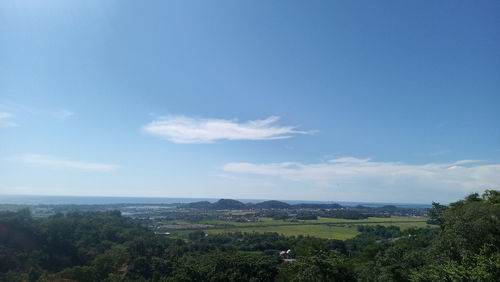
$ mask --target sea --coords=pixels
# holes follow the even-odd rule
[[[92,196],[69,196],[47,195],[0,195],[0,204],[35,205],[67,205],[71,204],[80,205],[93,205],[116,204],[164,204],[187,203],[202,201],[216,202],[220,198],[180,198],[158,197],[114,197]],[[345,206],[353,206],[362,205],[368,207],[380,207],[386,205],[393,205],[398,207],[413,208],[430,208],[431,204],[400,203],[366,202],[327,201],[318,201],[284,200],[279,200],[291,204],[309,203],[324,204],[329,204],[336,203]],[[234,199],[246,203],[256,203],[268,200],[269,199]]]

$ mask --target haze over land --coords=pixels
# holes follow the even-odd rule
[[[307,3],[293,0],[285,5],[267,1],[177,2],[71,1],[1,1],[0,11],[0,194],[218,198],[422,203],[456,201],[471,192],[500,188],[500,83],[500,46],[497,1],[464,2],[442,1],[438,3],[389,1],[368,3],[340,2]]]

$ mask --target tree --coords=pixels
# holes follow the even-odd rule
[[[431,207],[428,211],[428,215],[430,218],[430,220],[426,223],[431,224],[442,224],[443,222],[443,214],[447,208],[447,207],[436,202],[432,202],[432,209]]]
[[[320,256],[301,257],[297,261],[285,262],[279,267],[279,272],[276,281],[291,281],[295,282],[316,281],[320,282],[323,281],[355,281],[355,277],[353,272],[347,265],[344,259],[333,255],[329,257],[325,255],[318,255]]]
[[[477,254],[485,244],[490,244],[500,250],[500,211],[500,205],[496,205],[489,201],[482,200],[476,193],[468,196],[463,200],[451,203],[449,208],[445,210],[442,216],[442,231],[437,241],[440,250],[448,254],[451,259],[460,260],[470,255]]]
[[[494,190],[485,190],[483,194],[482,195],[483,200],[488,203],[496,205],[499,205],[500,203],[500,191]]]

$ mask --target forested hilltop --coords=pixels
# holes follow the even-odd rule
[[[339,240],[320,238],[309,236],[284,236],[277,233],[253,233],[231,232],[208,235],[200,230],[189,232],[186,238],[176,238],[156,234],[138,221],[121,215],[120,211],[101,211],[58,213],[45,218],[34,218],[28,209],[0,212],[0,281],[56,281],[60,279],[82,281],[496,281],[500,275],[500,191],[488,190],[481,195],[471,194],[464,199],[445,206],[435,203],[428,213],[431,222],[439,227],[411,228],[404,229],[396,226],[368,225],[357,225],[358,235],[351,239]],[[283,208],[290,208],[276,202],[262,204],[264,208],[279,205]],[[240,204],[226,201],[225,204],[236,205]],[[210,203],[203,208],[213,208]],[[208,204],[201,202],[198,207]]]

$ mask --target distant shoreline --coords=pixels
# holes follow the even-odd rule
[[[68,205],[72,204],[79,205],[119,204],[164,204],[187,203],[202,201],[216,202],[220,198],[197,198],[141,197],[122,197],[100,196],[74,196],[52,195],[0,195],[0,204],[36,205],[46,204],[49,205]],[[362,205],[368,207],[378,207],[386,205],[393,205],[398,207],[417,208],[424,208],[431,207],[431,204],[407,203],[375,202],[359,202],[337,201],[323,201],[279,200],[288,204],[310,203],[323,204],[327,203],[329,204],[336,203],[345,206],[353,206]],[[244,199],[234,198],[237,200],[247,203],[256,203],[268,200],[269,199]]]

